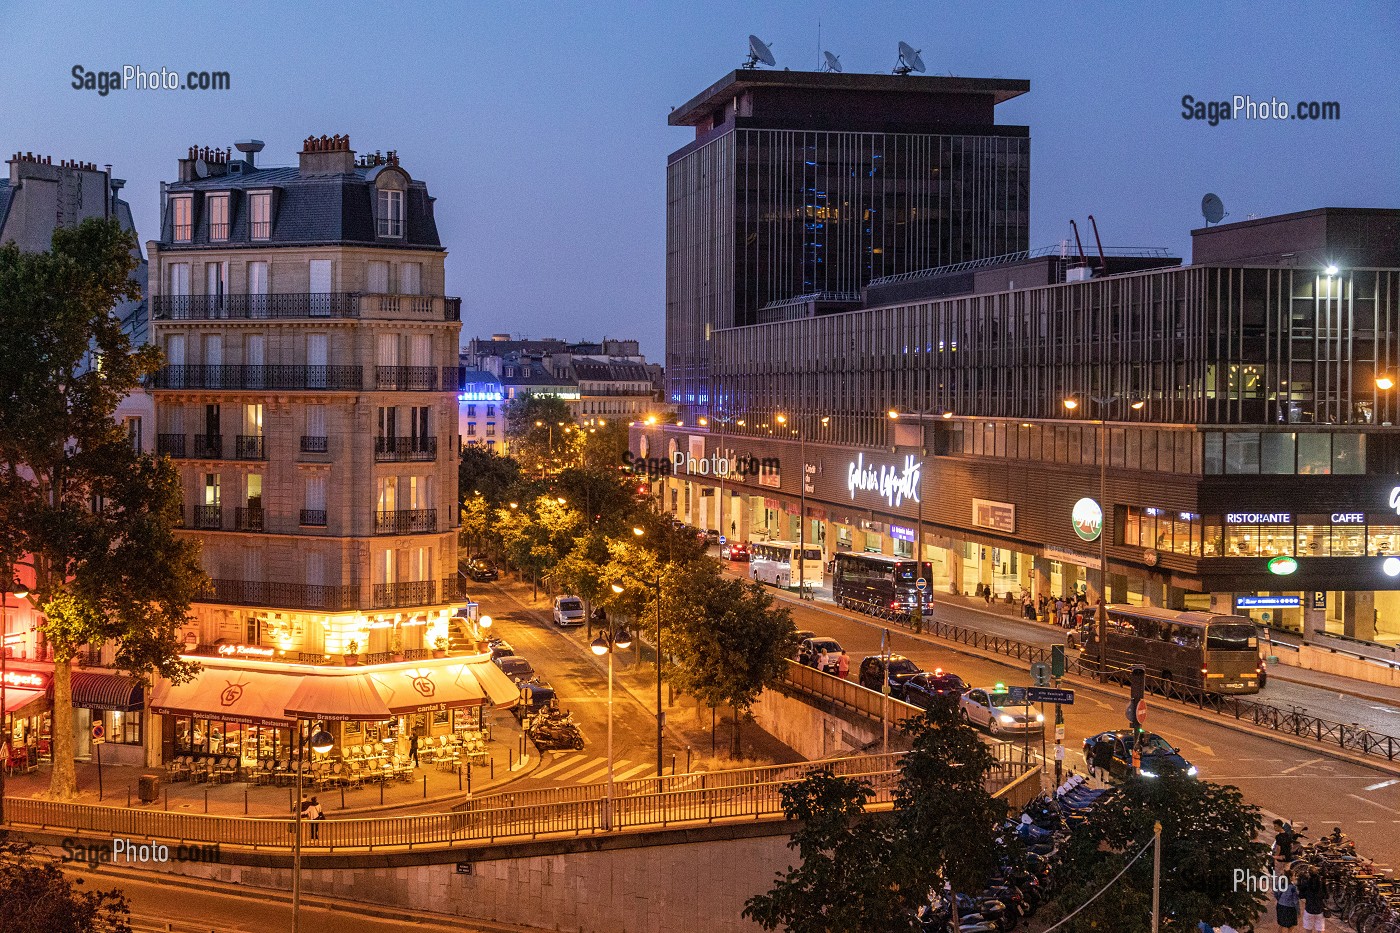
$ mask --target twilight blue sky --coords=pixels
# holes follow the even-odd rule
[[[502,331],[567,337],[638,336],[649,357],[661,359],[664,280],[664,166],[667,153],[687,143],[691,131],[666,126],[666,113],[740,63],[749,31],[771,42],[780,67],[811,69],[817,60],[817,28],[848,71],[890,71],[900,38],[921,49],[930,73],[1030,79],[1031,93],[998,109],[999,121],[1032,127],[1032,246],[1049,245],[1069,235],[1068,218],[1095,214],[1107,245],[1187,248],[1204,191],[1220,193],[1233,219],[1326,206],[1400,206],[1400,4],[1387,0],[1331,4],[1198,2],[1156,3],[810,2],[503,3],[219,2],[76,3],[0,0],[0,155],[22,150],[115,165],[144,240],[155,235],[159,180],[174,177],[176,157],[192,144],[224,146],[247,136],[267,141],[261,164],[291,164],[305,135],[349,133],[357,151],[396,148],[410,173],[428,182],[448,250],[448,293],[464,297],[465,336]],[[133,65],[232,72],[229,92],[117,92],[104,97],[70,87],[73,65],[99,71]],[[1225,100],[1237,93],[1260,99],[1339,101],[1340,122],[1224,123],[1215,127],[1181,118],[1181,96]]]

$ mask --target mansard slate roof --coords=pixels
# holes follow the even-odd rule
[[[407,248],[442,249],[433,212],[433,201],[424,182],[411,180],[404,194],[404,237],[378,237],[374,215],[375,177],[385,166],[358,166],[343,174],[303,175],[298,167],[241,167],[241,171],[168,184],[167,191],[172,195],[190,192],[196,193],[191,242],[173,243],[171,210],[167,201],[162,217],[161,246],[163,250],[216,247],[223,248],[326,244],[380,245],[400,249]],[[227,241],[209,242],[201,194],[274,190],[271,236],[267,239],[250,240],[247,198],[236,193],[230,204],[230,229]]]

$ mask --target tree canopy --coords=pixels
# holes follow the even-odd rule
[[[107,891],[78,890],[84,883],[82,878],[69,879],[52,861],[41,861],[32,856],[28,843],[0,842],[0,929],[10,933],[130,933],[129,910],[125,897],[118,889]]]

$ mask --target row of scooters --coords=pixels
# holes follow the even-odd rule
[[[583,737],[574,720],[571,712],[564,710],[552,703],[538,712],[528,723],[527,731],[536,747],[542,751],[554,749],[582,749],[584,745]]]
[[[1111,788],[1091,788],[1082,775],[1073,775],[1050,797],[1040,796],[1030,802],[1018,817],[1009,819],[1004,826],[1002,862],[998,871],[981,893],[974,895],[931,892],[928,904],[920,908],[917,915],[923,933],[1008,933],[1052,898],[1061,858],[1061,850],[1075,826],[1087,820],[1090,811],[1105,795],[1115,793]],[[954,897],[957,909],[957,927],[952,926]],[[1013,837],[1020,845],[1007,843]]]

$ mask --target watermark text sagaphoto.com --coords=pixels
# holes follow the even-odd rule
[[[177,70],[164,67],[147,70],[138,65],[123,65],[120,69],[102,70],[90,70],[80,64],[74,64],[71,70],[71,87],[78,90],[91,90],[104,97],[115,90],[230,90],[232,77],[228,71]]]
[[[65,864],[76,863],[84,864],[94,870],[103,864],[131,865],[178,862],[218,863],[220,859],[219,844],[182,844],[172,847],[157,843],[139,842],[118,837],[108,842],[83,842],[69,837],[62,840],[61,847],[64,853],[60,861]]]
[[[1188,94],[1181,97],[1182,119],[1206,122],[1210,126],[1217,126],[1220,122],[1230,120],[1256,121],[1285,120],[1320,121],[1336,121],[1341,119],[1340,103],[1336,101],[1300,101],[1291,103],[1274,96],[1256,99],[1249,95],[1233,95],[1228,99],[1204,100]]]

